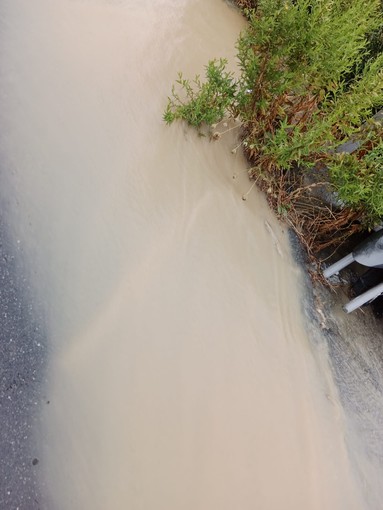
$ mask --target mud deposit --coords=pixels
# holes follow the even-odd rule
[[[24,259],[34,295],[43,305],[48,338],[48,361],[44,391],[50,404],[40,408],[41,426],[35,427],[33,444],[38,446],[41,508],[51,510],[211,510],[259,510],[366,509],[361,478],[350,459],[343,413],[326,356],[318,358],[303,325],[300,297],[297,287],[300,273],[292,259],[287,236],[269,212],[262,197],[253,191],[246,202],[240,199],[249,187],[242,158],[229,152],[235,143],[235,131],[215,144],[180,125],[166,127],[161,119],[169,89],[179,69],[190,75],[202,72],[205,61],[216,56],[233,56],[234,42],[244,23],[238,13],[221,0],[156,0],[154,9],[152,0],[4,0],[0,1],[1,45],[0,105],[2,176],[1,196],[8,197],[6,212],[13,238],[22,242]]]

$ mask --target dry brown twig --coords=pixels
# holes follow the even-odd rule
[[[354,211],[348,207],[337,208],[326,203],[312,193],[315,188],[326,183],[320,182],[303,185],[303,176],[293,172],[277,171],[274,167],[274,174],[267,171],[259,172],[255,167],[250,174],[261,190],[265,192],[270,206],[277,214],[280,219],[285,222],[293,230],[307,254],[309,262],[316,270],[308,270],[314,281],[326,283],[319,270],[321,263],[317,255],[324,249],[339,247],[352,235],[361,230],[361,224],[357,221],[360,217],[360,211]]]

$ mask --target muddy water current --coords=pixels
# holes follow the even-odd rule
[[[286,233],[271,215],[262,196],[253,190],[245,202],[241,198],[249,187],[241,154],[230,153],[235,143],[235,129],[214,143],[179,124],[167,128],[161,118],[169,90],[180,69],[190,76],[201,72],[208,59],[218,56],[233,58],[235,41],[244,23],[238,12],[221,0],[0,0],[0,46],[1,196],[4,216],[27,272],[32,290],[43,309],[47,338],[47,361],[41,393],[39,424],[32,438],[38,448],[40,501],[24,507],[54,510],[207,510],[260,509],[265,510],[364,509],[360,483],[349,460],[342,412],[327,364],[316,359],[303,323],[298,285],[299,271],[292,258]]]

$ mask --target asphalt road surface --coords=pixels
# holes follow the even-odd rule
[[[33,510],[39,508],[39,486],[38,481],[39,459],[39,449],[34,437],[41,405],[47,405],[47,401],[43,398],[42,389],[46,357],[46,340],[41,316],[36,305],[33,301],[23,267],[21,253],[17,243],[13,246],[2,221],[0,225],[0,396],[0,416],[1,420],[0,437],[0,510]]]

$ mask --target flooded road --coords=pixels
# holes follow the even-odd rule
[[[233,156],[234,134],[212,143],[180,124],[166,128],[161,119],[170,87],[180,69],[190,76],[202,71],[207,60],[218,56],[233,57],[235,40],[245,24],[237,12],[221,0],[156,0],[156,7],[148,0],[0,0],[1,41],[0,116],[1,127],[1,197],[4,215],[37,299],[43,305],[48,341],[47,368],[40,403],[41,424],[33,436],[40,453],[38,467],[42,499],[29,508],[57,510],[184,510],[364,509],[361,487],[348,458],[342,412],[328,366],[315,358],[303,325],[297,284],[300,274],[291,257],[287,236],[268,210],[263,198],[253,190],[246,202],[240,199],[249,186],[240,154]]]

